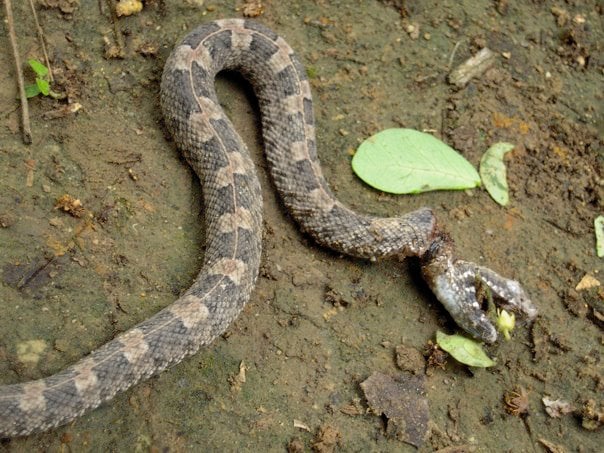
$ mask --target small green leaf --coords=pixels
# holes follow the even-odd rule
[[[475,367],[490,367],[495,365],[494,361],[488,357],[478,342],[459,335],[447,335],[437,330],[436,335],[436,343],[458,361],[467,365]]]
[[[595,234],[596,238],[596,249],[598,258],[604,257],[604,216],[598,216],[594,221]]]
[[[435,190],[472,188],[480,185],[480,178],[473,166],[452,148],[431,135],[410,129],[388,129],[378,133],[367,139],[360,145],[352,160],[353,171],[365,182],[374,188],[387,192],[399,194],[408,193],[416,193]]]
[[[48,75],[48,68],[44,65],[38,61],[34,59],[29,59],[28,62],[30,66],[36,74],[40,77],[44,77]]]
[[[36,85],[26,85],[25,88],[26,97],[28,98],[32,98],[40,94],[40,90],[38,86]]]
[[[509,202],[508,187],[506,177],[506,168],[502,157],[508,152],[514,149],[515,145],[501,142],[493,145],[485,152],[481,159],[479,171],[484,186],[492,198],[500,205],[505,206]]]
[[[48,96],[50,91],[50,87],[49,82],[45,80],[40,78],[36,78],[36,84],[39,90],[43,95]]]

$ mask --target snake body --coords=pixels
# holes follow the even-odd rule
[[[338,201],[328,187],[317,159],[314,121],[310,88],[304,68],[288,44],[268,28],[250,20],[228,19],[203,24],[185,37],[166,62],[161,84],[161,104],[166,124],[178,146],[200,179],[203,191],[207,242],[203,267],[191,287],[171,305],[109,342],[75,364],[52,376],[38,380],[0,387],[0,437],[25,435],[59,426],[110,399],[118,393],[182,360],[210,343],[227,328],[238,315],[249,298],[257,277],[260,263],[262,231],[262,197],[254,166],[244,144],[218,103],[214,88],[215,75],[224,69],[240,71],[249,79],[259,100],[266,153],[274,183],[286,207],[304,231],[322,245],[352,256],[374,259],[384,257],[429,256],[430,266],[440,268],[440,263],[450,259],[432,211],[426,207],[397,218],[380,218],[357,214]]]

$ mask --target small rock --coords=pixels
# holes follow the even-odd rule
[[[558,26],[562,27],[567,23],[570,18],[570,15],[568,11],[563,8],[555,6],[550,9],[550,10],[552,14],[556,17],[556,22]]]
[[[582,424],[583,428],[590,431],[594,431],[600,428],[604,422],[604,408],[600,407],[598,409],[596,402],[592,399],[588,399],[584,404],[581,410]]]
[[[341,433],[337,429],[330,425],[324,425],[319,428],[317,433],[313,441],[312,446],[313,451],[320,453],[330,453],[334,452],[336,448],[341,442]]]
[[[0,213],[0,227],[3,228],[7,228],[11,226],[15,223],[15,219],[14,216],[8,213]]]
[[[305,447],[303,442],[301,439],[297,438],[292,438],[294,439],[291,439],[287,446],[287,449],[288,453],[302,453],[305,451]]]
[[[257,0],[245,0],[244,5],[242,9],[243,15],[246,17],[258,17],[264,13],[264,6],[261,1]]]
[[[405,28],[405,30],[408,34],[411,39],[413,40],[417,40],[420,34],[420,28],[418,24],[408,24]]]
[[[425,360],[422,353],[415,348],[404,345],[400,345],[395,348],[395,358],[397,367],[404,371],[410,372],[413,374],[420,374],[424,372],[425,368]]]

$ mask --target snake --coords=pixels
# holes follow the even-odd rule
[[[206,23],[193,30],[175,47],[165,64],[160,86],[160,102],[166,127],[200,180],[203,195],[206,244],[202,268],[189,289],[167,307],[108,342],[66,369],[45,378],[0,387],[0,437],[16,437],[44,431],[66,424],[82,414],[110,400],[117,394],[181,361],[209,344],[226,330],[249,300],[257,278],[261,259],[263,226],[261,189],[254,165],[245,145],[219,103],[214,86],[216,75],[223,70],[237,71],[250,81],[258,100],[266,158],[274,185],[283,203],[302,231],[323,246],[349,256],[373,260],[388,258],[400,260],[410,256],[419,258],[423,276],[434,293],[462,329],[483,341],[494,342],[498,335],[479,304],[477,280],[488,288],[500,304],[534,318],[537,311],[518,281],[506,279],[490,269],[455,258],[453,241],[438,223],[432,208],[422,208],[400,216],[386,218],[357,213],[338,201],[323,175],[317,152],[313,106],[309,79],[298,57],[282,37],[258,22],[247,19],[224,19]]]

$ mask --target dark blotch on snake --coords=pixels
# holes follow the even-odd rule
[[[194,60],[191,65],[191,70],[195,94],[198,96],[208,98],[214,98],[215,96],[213,91],[211,88],[212,85],[208,82],[208,73],[206,69],[202,67]]]
[[[224,57],[231,49],[232,43],[231,39],[232,33],[230,30],[223,30],[206,39],[203,44],[208,50],[211,56],[212,60],[221,61]]]
[[[193,49],[197,48],[201,41],[208,36],[216,31],[220,30],[220,26],[214,22],[210,24],[205,24],[198,27],[189,34],[183,39],[182,44],[188,45]]]
[[[255,55],[256,53],[261,56],[263,60],[268,61],[273,55],[277,53],[279,49],[277,45],[273,42],[260,35],[253,35],[249,50],[250,54]]]
[[[255,21],[245,20],[244,23],[244,28],[250,30],[256,31],[274,41],[278,40],[278,35],[273,31],[260,23]]]
[[[281,98],[285,98],[295,94],[299,94],[299,84],[295,83],[297,79],[295,76],[295,70],[292,66],[288,66],[275,75],[275,94]]]

